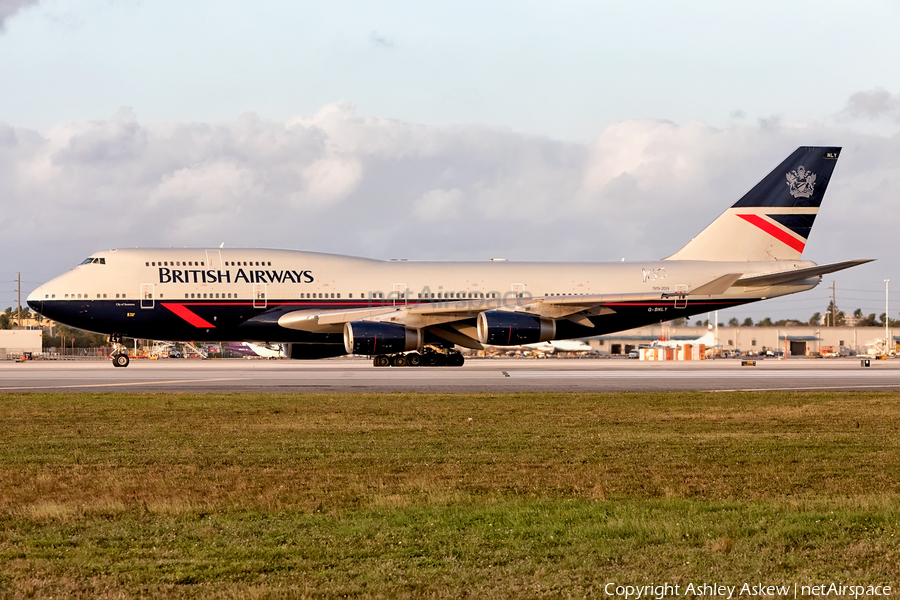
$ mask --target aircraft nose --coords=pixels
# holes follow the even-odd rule
[[[29,294],[26,300],[27,305],[32,309],[40,313],[41,312],[43,295],[43,286],[40,286]]]

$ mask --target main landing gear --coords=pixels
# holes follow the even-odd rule
[[[108,340],[113,346],[113,350],[110,356],[114,367],[127,367],[131,363],[127,353],[127,349],[122,342],[122,337],[117,334],[110,335]]]
[[[438,366],[447,366],[456,367],[464,365],[464,357],[460,352],[454,349],[440,349],[427,346],[421,353],[416,351],[405,354],[383,355],[378,355],[373,358],[373,366],[378,367],[385,367],[392,366],[397,367]]]

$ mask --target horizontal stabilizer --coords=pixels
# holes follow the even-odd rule
[[[875,259],[858,259],[805,268],[766,274],[743,277],[737,280],[733,285],[741,287],[762,287],[786,284],[842,270],[870,262]]]
[[[718,295],[723,293],[729,289],[737,281],[742,277],[742,273],[727,274],[689,291],[687,295]]]

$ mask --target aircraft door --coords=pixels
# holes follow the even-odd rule
[[[217,250],[206,250],[207,261],[208,269],[221,269],[222,265],[221,252]]]
[[[150,309],[154,308],[155,299],[154,298],[154,284],[141,284],[140,303],[142,309]]]
[[[267,284],[260,284],[256,283],[258,284],[253,284],[253,308],[267,308],[267,299],[266,294],[267,288]]]
[[[407,287],[405,283],[394,283],[392,287],[392,296],[394,305],[408,305],[407,292]]]
[[[523,298],[525,289],[525,284],[521,283],[513,283],[511,287],[511,291],[513,292],[513,296],[517,298]]]
[[[685,284],[675,284],[675,291],[676,295],[675,299],[674,308],[679,309],[683,309],[687,307],[688,297],[687,298],[688,286]]]

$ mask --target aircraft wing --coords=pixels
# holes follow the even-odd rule
[[[284,328],[313,332],[340,333],[345,323],[357,321],[387,322],[424,330],[444,340],[467,347],[480,349],[474,322],[479,313],[490,310],[503,310],[525,313],[549,319],[565,319],[587,327],[595,327],[590,317],[615,313],[620,305],[641,302],[657,302],[669,300],[674,297],[711,296],[720,295],[733,287],[763,287],[792,283],[866,263],[870,259],[863,259],[744,277],[743,273],[731,273],[719,276],[682,294],[670,292],[536,296],[510,296],[492,299],[449,299],[437,302],[404,304],[399,300],[396,305],[346,309],[299,310],[286,313],[278,317],[278,324]]]
[[[464,330],[473,326],[461,326],[460,322],[474,320],[480,312],[499,309],[528,313],[547,318],[566,318],[583,325],[594,327],[587,317],[615,313],[615,303],[643,301],[659,301],[664,299],[663,293],[634,293],[630,294],[606,294],[528,297],[512,297],[493,299],[454,299],[441,302],[349,309],[298,310],[285,313],[278,318],[278,324],[284,328],[313,332],[341,332],[344,323],[362,320],[399,323],[408,327],[427,328],[440,337],[459,344],[458,335],[465,335],[470,332]]]

